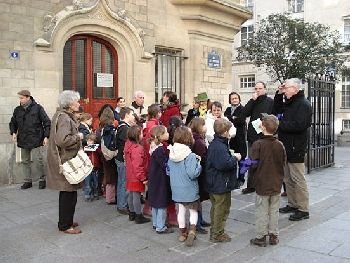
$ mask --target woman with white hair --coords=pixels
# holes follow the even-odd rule
[[[80,96],[78,92],[69,90],[65,90],[59,95],[58,102],[59,106],[56,111],[52,119],[52,129],[51,129],[47,155],[48,171],[47,182],[48,188],[60,191],[59,192],[59,214],[58,229],[68,234],[79,234],[81,231],[77,223],[73,221],[77,199],[77,191],[80,187],[80,184],[74,185],[69,183],[60,171],[60,159],[62,164],[63,163],[76,156],[80,148],[83,135],[77,131],[78,123],[74,116],[74,112],[78,111],[80,106],[79,102]]]

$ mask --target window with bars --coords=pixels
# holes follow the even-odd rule
[[[288,0],[288,11],[294,13],[299,13],[304,12],[304,0]]]
[[[344,108],[350,108],[350,77],[348,76],[343,76],[342,79],[342,84],[341,101],[341,107]]]
[[[254,88],[255,86],[255,75],[249,75],[245,76],[241,76],[240,79],[240,88],[244,88],[242,89],[249,88]]]
[[[246,8],[252,12],[253,12],[254,4],[254,0],[246,0],[245,5]]]
[[[248,44],[253,40],[254,27],[255,26],[251,25],[246,27],[241,27],[241,46],[244,46]]]
[[[176,92],[179,98],[181,98],[181,93],[184,87],[183,88],[184,78],[183,80],[184,75],[183,73],[184,69],[183,62],[184,58],[182,55],[183,51],[178,49],[173,49],[161,47],[156,47],[155,50],[155,101],[159,102],[162,96],[165,91],[172,91]]]
[[[350,18],[348,19],[344,19],[344,43],[348,45],[350,45]]]

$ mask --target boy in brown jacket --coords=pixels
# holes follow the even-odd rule
[[[286,153],[283,145],[277,138],[273,136],[277,130],[279,123],[278,119],[273,115],[263,115],[261,127],[263,135],[262,138],[253,143],[251,157],[252,160],[258,160],[258,163],[251,167],[251,171],[253,174],[254,186],[256,190],[256,238],[249,240],[252,245],[262,246],[266,247],[267,243],[266,237],[269,235],[269,245],[275,245],[279,242],[278,237],[278,220],[279,214],[280,194],[284,172],[284,168],[286,161]]]

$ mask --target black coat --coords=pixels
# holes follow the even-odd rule
[[[44,138],[49,138],[51,122],[43,107],[40,104],[36,103],[32,96],[30,97],[32,101],[30,105],[25,109],[21,105],[16,107],[14,111],[13,115],[9,124],[10,134],[17,133],[17,146],[21,148],[29,149],[33,149],[42,146]]]
[[[243,108],[241,117],[245,118],[250,117],[249,123],[248,126],[247,137],[248,143],[251,144],[262,137],[262,133],[258,134],[256,132],[254,128],[251,123],[251,122],[257,120],[255,119],[261,118],[261,114],[264,113],[270,114],[273,112],[274,100],[266,95],[260,95],[256,100],[250,99],[247,104]]]
[[[227,107],[227,108],[224,113],[224,117],[225,115],[233,124],[236,129],[236,133],[235,137],[231,138],[230,143],[230,149],[232,149],[236,152],[241,154],[243,160],[244,159],[245,159],[247,155],[246,136],[247,127],[246,123],[246,119],[241,115],[243,110],[243,106],[239,105],[232,114],[231,109],[231,107]]]
[[[228,144],[228,139],[223,137],[217,136],[215,133],[214,139],[209,145],[206,163],[206,175],[207,189],[209,193],[217,194],[229,192],[237,188],[237,159],[231,155],[229,151]]]
[[[206,163],[207,155],[207,149],[205,141],[203,137],[196,133],[193,133],[194,143],[191,148],[192,152],[196,154],[201,157],[201,161],[200,163],[202,167],[205,167]],[[209,195],[207,191],[205,173],[205,169],[202,169],[201,173],[198,178],[200,201],[209,200]]]
[[[82,145],[85,146],[87,145],[87,138],[86,140],[87,134],[88,136],[91,132],[92,131],[88,129],[84,124],[80,123],[78,128],[78,132],[82,133],[83,135]]]
[[[148,198],[150,206],[156,208],[166,208],[171,200],[171,196],[170,179],[166,172],[166,165],[168,158],[169,153],[165,146],[161,146],[155,149],[150,158],[150,162],[148,178]]]
[[[280,114],[280,119],[278,131],[278,136],[279,140],[283,142],[287,155],[287,161],[293,163],[303,163],[305,155],[307,148],[307,144],[309,133],[309,127],[311,126],[312,116],[312,108],[310,102],[305,98],[304,91],[301,90],[295,95],[283,102],[283,95],[276,93],[274,101],[275,103],[274,110],[275,114]]]

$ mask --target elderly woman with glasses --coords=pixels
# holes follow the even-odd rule
[[[52,127],[49,140],[47,157],[48,165],[48,176],[47,178],[48,188],[60,191],[59,192],[59,214],[58,229],[67,234],[79,234],[81,231],[77,223],[73,221],[77,199],[77,189],[80,189],[80,184],[74,185],[69,183],[60,171],[60,164],[65,162],[76,156],[80,148],[83,135],[77,131],[78,123],[74,115],[79,109],[80,103],[79,105],[80,96],[78,92],[66,90],[59,95],[58,102],[59,106],[56,111],[52,119]]]

